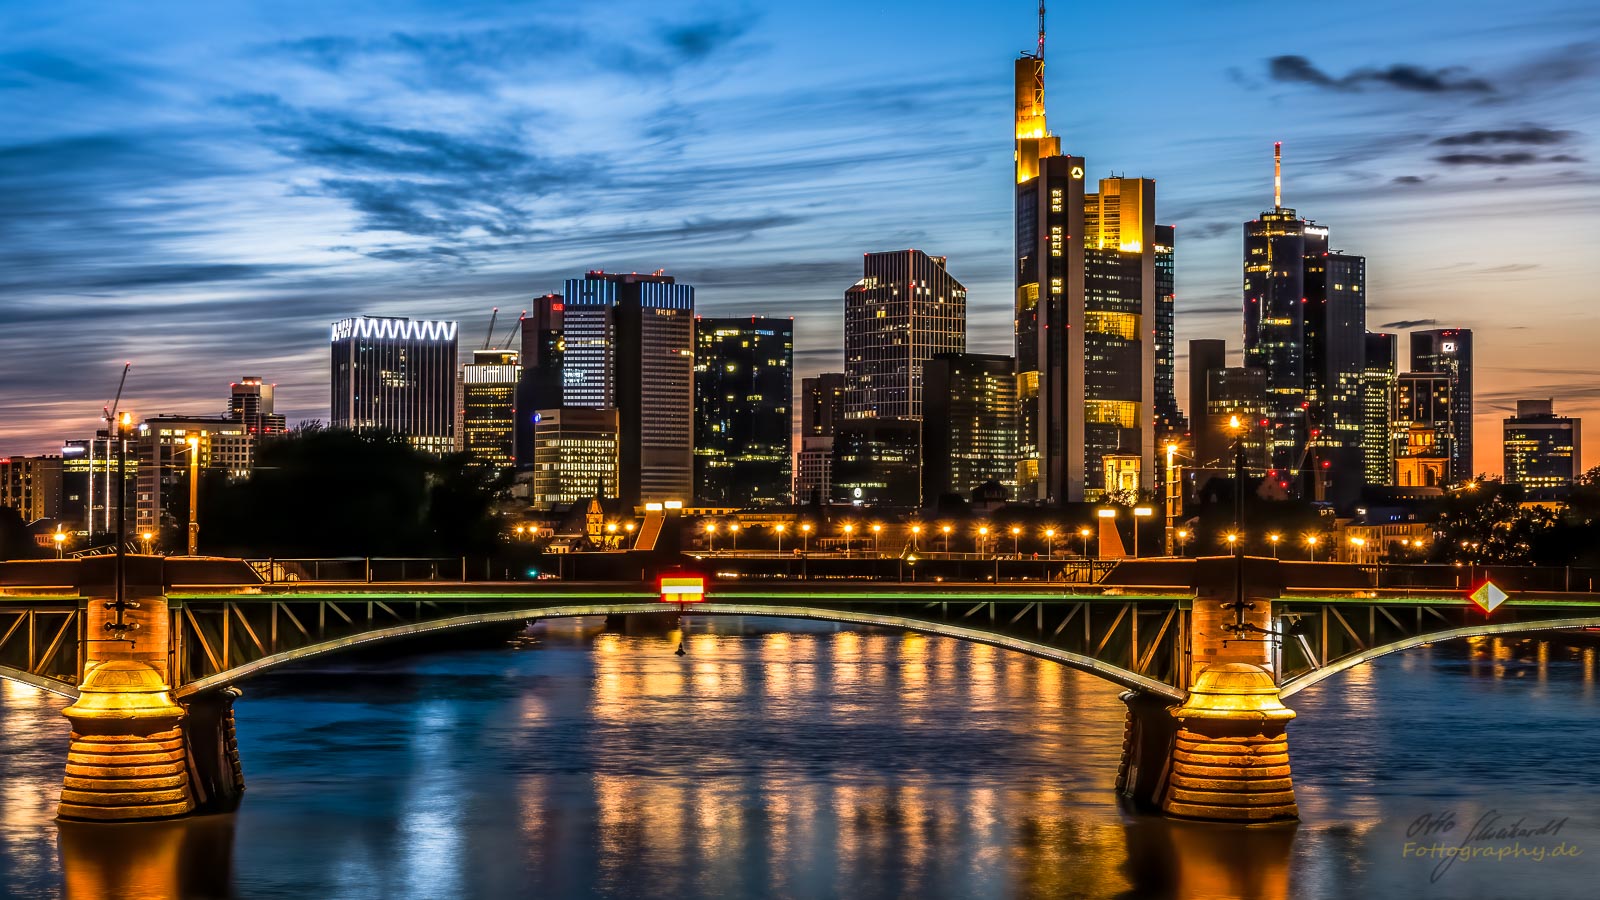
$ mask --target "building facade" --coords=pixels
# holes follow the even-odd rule
[[[832,435],[837,424],[844,419],[845,373],[822,373],[817,376],[803,379],[801,393],[801,436],[823,436]]]
[[[1393,428],[1390,418],[1394,409],[1397,378],[1397,340],[1394,334],[1368,332],[1365,336],[1365,370],[1362,389],[1362,443],[1364,479],[1368,485],[1387,485],[1392,483],[1394,460]]]
[[[1018,412],[1014,359],[1008,356],[980,354],[940,354],[924,364],[924,413],[922,428],[923,498],[929,503],[951,493],[966,498],[974,489],[991,481],[999,484],[1015,497]]]
[[[137,459],[130,441],[123,462],[124,473],[119,502],[117,453],[119,442],[108,437],[108,431],[101,429],[94,438],[65,441],[62,451],[62,516],[74,524],[75,528],[89,535],[106,535],[115,533],[118,507],[120,502],[126,530],[132,527],[131,491],[137,475]]]
[[[618,410],[566,407],[537,411],[531,417],[534,423],[533,505],[540,509],[551,509],[599,497],[617,497],[619,490]]]
[[[204,477],[205,473],[219,471],[234,479],[247,477],[253,467],[258,435],[248,432],[246,424],[226,416],[210,417],[163,415],[146,419],[139,426],[132,442],[132,452],[138,463],[134,486],[133,536],[150,532],[158,541],[161,531],[186,525],[190,518],[190,481],[191,465]],[[190,453],[198,453],[195,463]]]
[[[1020,56],[1015,65],[1015,273],[1014,328],[1019,400],[1019,497],[1051,504],[1097,499],[1107,492],[1102,458],[1107,455],[1137,458],[1142,491],[1155,488],[1156,346],[1162,338],[1157,311],[1157,246],[1164,247],[1155,222],[1155,183],[1149,179],[1110,178],[1101,180],[1098,193],[1086,193],[1084,158],[1061,154],[1060,139],[1047,131],[1044,99],[1044,62],[1041,42],[1039,52]],[[1159,251],[1170,262],[1170,249]]]
[[[1581,421],[1575,418],[1554,415],[1552,400],[1518,400],[1516,414],[1504,420],[1503,443],[1505,482],[1524,486],[1532,491],[1559,492],[1571,487],[1581,473]]]
[[[918,250],[864,254],[863,277],[846,291],[844,301],[845,383],[845,418],[919,418],[922,414],[922,365],[936,354],[965,351],[966,289],[946,270],[946,258],[930,256]]]
[[[694,353],[694,289],[665,274],[620,274],[591,271],[584,277],[567,281],[563,304],[564,349],[562,366],[563,406],[617,410],[619,436],[619,496],[626,507],[693,497]]]
[[[754,317],[700,318],[695,321],[695,435],[694,448],[695,496],[700,505],[727,507],[775,505],[789,503],[792,486],[793,319]]]
[[[845,420],[833,437],[830,477],[833,504],[912,508],[921,506],[921,422],[910,419],[865,418]]]
[[[228,417],[243,424],[249,433],[262,437],[281,435],[287,432],[286,416],[274,413],[275,385],[263,381],[260,377],[246,376],[240,381],[231,384]]]
[[[1211,428],[1208,406],[1209,386],[1211,372],[1227,368],[1226,342],[1219,339],[1198,339],[1189,341],[1188,362],[1189,393],[1188,402],[1189,425],[1193,446],[1193,465],[1200,468],[1210,468],[1225,465],[1230,451],[1227,435],[1220,435]]]
[[[1243,292],[1246,365],[1263,370],[1267,377],[1270,467],[1303,498],[1347,504],[1358,498],[1366,477],[1362,438],[1365,365],[1365,258],[1330,250],[1330,230],[1281,205],[1280,148],[1275,144],[1274,207],[1244,225]]]
[[[358,431],[385,430],[403,437],[420,450],[440,455],[453,451],[457,366],[457,323],[367,316],[337,321],[332,327],[331,427]]]
[[[479,350],[472,353],[472,362],[462,367],[458,384],[457,415],[455,430],[457,452],[466,453],[473,464],[498,472],[510,471],[515,465],[516,394],[521,374],[517,352],[506,350]]]
[[[1158,224],[1155,228],[1155,325],[1154,334],[1155,376],[1155,417],[1158,430],[1177,433],[1185,429],[1185,416],[1179,405],[1175,374],[1175,226]]]
[[[59,456],[0,457],[0,506],[16,509],[25,522],[61,518],[63,503],[63,458]]]
[[[1448,453],[1450,461],[1448,476],[1451,483],[1460,483],[1472,480],[1475,476],[1473,429],[1473,335],[1470,329],[1433,329],[1412,332],[1410,336],[1411,372],[1436,374],[1446,376],[1450,393],[1450,406],[1447,424],[1449,435]]]
[[[520,320],[520,340],[519,363],[521,367],[515,402],[516,417],[515,436],[517,466],[525,470],[533,465],[534,441],[534,415],[538,410],[559,408],[565,404],[562,382],[563,377],[564,335],[563,327],[564,299],[561,294],[548,294],[535,299],[530,310]]]

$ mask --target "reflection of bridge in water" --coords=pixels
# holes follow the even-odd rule
[[[1488,614],[1469,600],[1461,571],[1443,567],[1394,568],[1381,575],[1353,566],[1219,558],[1125,562],[1095,584],[1042,580],[980,583],[715,578],[696,614],[802,618],[913,630],[1019,651],[1095,675],[1123,688],[1129,711],[1117,789],[1137,806],[1201,820],[1265,821],[1296,816],[1282,699],[1357,664],[1425,643],[1471,636],[1600,626],[1600,594],[1518,589],[1527,573],[1497,571],[1511,598]],[[115,819],[163,817],[236,805],[243,782],[232,725],[236,682],[275,666],[342,650],[462,628],[575,616],[625,616],[666,611],[655,584],[637,581],[413,582],[267,582],[240,560],[132,557],[127,562],[129,640],[111,638],[114,559],[0,565],[0,675],[75,699],[66,712],[74,727],[60,810],[68,818]]]

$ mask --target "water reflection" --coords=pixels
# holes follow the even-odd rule
[[[1045,661],[939,638],[798,624],[693,620],[652,633],[601,633],[597,623],[551,626],[519,648],[338,660],[255,680],[237,712],[249,791],[238,814],[153,825],[76,825],[52,820],[67,732],[56,698],[0,684],[0,895],[423,897],[451,896],[1098,897],[1257,898],[1426,895],[1427,871],[1398,860],[1405,824],[1422,810],[1525,807],[1574,815],[1573,834],[1593,849],[1578,869],[1481,868],[1457,885],[1488,896],[1516,893],[1537,876],[1544,896],[1582,896],[1600,857],[1600,834],[1573,804],[1599,787],[1600,753],[1593,747],[1595,648],[1509,639],[1436,646],[1352,670],[1298,695],[1292,737],[1303,822],[1297,827],[1217,827],[1130,814],[1112,801],[1124,712],[1113,687]]]

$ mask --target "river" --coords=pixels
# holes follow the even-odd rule
[[[1471,898],[1600,896],[1600,716],[1594,647],[1516,638],[1436,645],[1385,658],[1330,679],[1290,699],[1299,716],[1289,728],[1301,823],[1253,829],[1178,822],[1122,811],[1113,794],[1124,711],[1111,684],[1028,656],[942,638],[796,622],[690,619],[684,657],[674,656],[677,634],[604,634],[594,622],[557,622],[508,645],[313,661],[246,681],[236,711],[247,790],[238,814],[117,827],[54,820],[68,731],[61,699],[0,681],[0,897],[160,896],[265,898],[700,897]],[[1557,820],[1554,832],[1521,840],[1544,856],[1480,856],[1444,866],[1413,851],[1432,842],[1460,846],[1477,823],[1521,821],[1525,830]]]

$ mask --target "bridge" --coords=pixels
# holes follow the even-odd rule
[[[1092,571],[1092,578],[1030,575],[977,582],[879,580],[841,577],[836,569],[817,579],[759,569],[743,574],[722,558],[693,614],[802,618],[912,630],[1024,652],[1094,675],[1122,688],[1128,715],[1117,789],[1135,807],[1201,820],[1258,822],[1296,817],[1285,726],[1294,715],[1282,700],[1354,666],[1425,643],[1473,636],[1600,627],[1600,595],[1550,583],[1549,570],[1472,571],[1428,566],[1379,569],[1224,556],[1197,560],[1138,560]],[[63,817],[96,820],[160,818],[234,807],[245,785],[232,722],[236,685],[263,670],[337,651],[460,628],[578,616],[668,614],[691,605],[664,604],[659,584],[629,565],[631,580],[440,581],[437,567],[422,581],[279,580],[273,566],[250,566],[240,559],[127,557],[122,610],[116,610],[116,561],[110,557],[0,564],[0,676],[73,699],[65,714],[74,723],[59,811]],[[1504,600],[1488,610],[1467,595],[1490,579],[1507,592]]]

